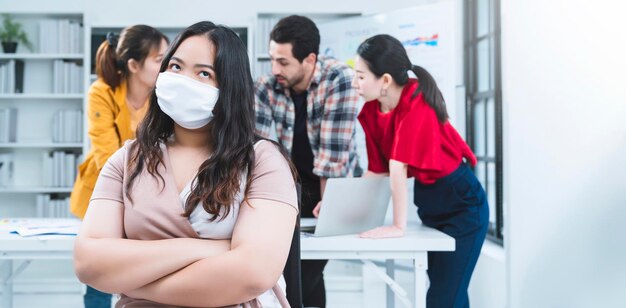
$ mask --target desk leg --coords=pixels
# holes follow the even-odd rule
[[[387,285],[386,288],[386,306],[387,308],[391,308],[395,307],[394,298],[395,295],[389,285]],[[394,274],[395,261],[392,259],[388,259],[390,260],[386,260],[386,272],[388,276],[392,279],[394,279]]]
[[[427,278],[427,273],[426,271],[428,267],[427,258],[427,253],[425,252],[417,256],[414,260],[414,267],[415,289],[415,308],[426,308],[426,296],[427,290],[426,286]]]
[[[12,300],[13,292],[13,282],[8,280],[12,278],[13,266],[13,260],[6,260],[1,263],[0,269],[0,281],[2,285],[2,297],[0,300],[0,307],[4,307],[9,308],[13,307],[13,298]]]

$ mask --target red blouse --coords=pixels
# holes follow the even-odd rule
[[[408,164],[408,176],[413,177],[425,184],[430,184],[456,170],[464,157],[473,167],[476,163],[476,158],[472,151],[451,124],[447,121],[443,124],[439,122],[434,109],[427,104],[421,93],[412,99],[413,94],[418,86],[417,79],[410,79],[403,89],[398,105],[389,112],[383,114],[380,110],[380,102],[377,100],[366,102],[358,117],[365,133],[368,158],[368,170],[377,173],[389,173],[389,159],[391,159]]]

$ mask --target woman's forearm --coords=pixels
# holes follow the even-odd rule
[[[408,202],[407,197],[407,165],[400,162],[391,160],[390,163],[390,183],[392,195],[393,211],[393,222],[395,226],[403,230],[406,230],[407,218],[407,207]]]
[[[139,289],[123,293],[134,298],[142,298],[155,302],[177,306],[198,307],[218,307],[246,302],[272,288],[277,282],[284,268],[298,212],[292,206],[273,200],[252,198],[246,205],[242,204],[233,233],[231,245],[232,249],[224,253],[203,259]]]
[[[389,173],[376,173],[369,170],[367,170],[363,175],[363,177],[382,177],[389,176]]]
[[[79,236],[76,241],[75,248],[75,271],[81,281],[100,290],[111,293],[121,293],[138,288],[183,268],[196,261],[228,251],[230,247],[230,241],[220,241],[184,238],[147,241],[138,240],[103,238],[88,238]]]
[[[174,273],[138,289],[125,293],[128,297],[141,298],[160,303],[179,306],[194,307],[218,307],[236,304],[251,300],[272,287],[278,281],[282,268],[262,264],[252,251],[234,250],[221,255],[204,259]]]

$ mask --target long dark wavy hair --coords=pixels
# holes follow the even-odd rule
[[[240,189],[240,184],[243,174],[247,175],[247,184],[250,183],[255,159],[254,144],[259,138],[255,133],[254,90],[246,47],[236,33],[227,27],[204,21],[192,25],[179,34],[172,43],[163,60],[160,71],[165,72],[171,58],[183,41],[192,36],[204,36],[213,44],[216,50],[214,69],[220,93],[213,112],[213,117],[209,124],[210,143],[208,147],[212,149],[212,155],[199,167],[194,186],[186,202],[184,216],[188,218],[200,201],[207,213],[212,214],[210,221],[228,216],[234,199]],[[164,183],[162,175],[158,173],[158,164],[164,164],[160,144],[167,142],[174,132],[174,121],[160,109],[155,91],[150,96],[150,105],[146,117],[137,129],[137,140],[130,146],[129,179],[126,185],[126,196],[130,199],[130,190],[136,177],[145,169],[154,177]]]
[[[386,73],[390,74],[394,81],[401,86],[405,85],[409,80],[408,71],[412,70],[418,79],[419,85],[412,97],[416,97],[419,93],[423,93],[423,96],[427,104],[434,109],[440,123],[444,123],[449,119],[444,98],[434,79],[430,73],[422,67],[412,64],[401,42],[392,36],[385,34],[373,36],[365,40],[357,49],[357,53],[365,62],[372,73],[378,78]]]

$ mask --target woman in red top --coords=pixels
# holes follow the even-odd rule
[[[368,156],[368,170],[365,176],[390,175],[394,216],[394,225],[381,227],[362,233],[361,237],[376,238],[404,236],[407,219],[407,178],[414,177],[414,201],[423,224],[441,231],[455,238],[456,248],[454,252],[432,252],[428,254],[430,286],[427,296],[427,307],[469,307],[467,287],[486,235],[489,213],[487,201],[483,188],[467,164],[476,165],[476,158],[468,146],[449,122],[444,100],[432,76],[421,67],[412,65],[401,42],[388,35],[376,35],[366,40],[359,46],[355,63],[356,74],[352,85],[367,102],[358,118],[364,129]],[[410,79],[407,71],[412,71],[418,79]]]

